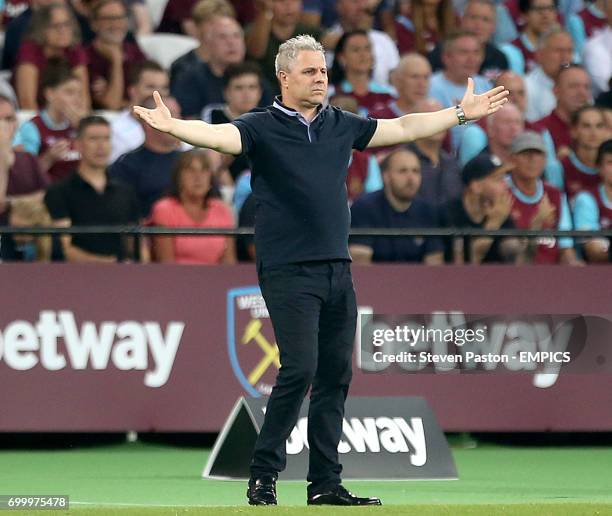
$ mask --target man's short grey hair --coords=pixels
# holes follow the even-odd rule
[[[299,51],[317,51],[323,53],[324,51],[323,46],[316,39],[309,35],[299,35],[290,39],[281,44],[275,59],[275,71],[277,75],[281,71],[289,72],[293,63],[297,58]]]

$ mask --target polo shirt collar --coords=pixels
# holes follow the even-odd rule
[[[521,201],[526,204],[535,204],[541,201],[544,191],[544,186],[542,180],[538,178],[536,185],[536,191],[534,195],[530,196],[522,192],[514,183],[510,174],[506,178],[507,183],[509,186],[513,194]]]
[[[583,173],[590,175],[598,175],[598,169],[596,168],[590,167],[583,163],[579,159],[574,151],[570,151],[568,158],[572,165],[578,170]]]
[[[51,118],[47,110],[42,110],[40,116],[44,123],[49,129],[56,130],[64,130],[70,127],[70,124],[68,120],[59,123],[55,123]]]
[[[314,118],[309,123],[302,114],[295,110],[286,106],[283,104],[280,96],[276,96],[272,105],[272,106],[285,114],[289,116],[296,117],[299,121],[308,126],[315,121],[320,114],[324,106],[321,103],[317,108],[317,112]]]

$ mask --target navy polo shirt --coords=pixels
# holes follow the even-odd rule
[[[353,227],[410,228],[430,228],[437,227],[437,216],[433,207],[426,202],[418,199],[414,199],[407,210],[399,212],[392,208],[382,189],[371,193],[363,195],[354,202],[351,209]],[[425,256],[432,253],[443,251],[443,244],[441,239],[436,237],[423,238],[419,237],[351,237],[351,244],[360,244],[373,248],[372,260],[376,262],[422,262]]]
[[[251,185],[256,204],[255,237],[258,264],[266,266],[317,260],[351,259],[347,248],[350,217],[345,182],[352,149],[364,150],[374,134],[377,123],[374,119],[365,119],[332,106],[320,107],[316,117],[309,123],[297,112],[283,105],[278,98],[272,106],[245,114],[232,122],[240,131],[243,152],[247,153],[252,163]]]

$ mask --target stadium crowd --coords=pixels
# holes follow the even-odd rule
[[[353,153],[346,182],[353,227],[419,228],[552,229],[602,230],[612,228],[612,0],[179,0],[60,0],[4,0],[0,5],[4,37],[0,83],[0,226],[62,226],[144,224],[156,226],[228,228],[253,225],[255,214],[248,158],[192,148],[141,123],[131,112],[134,105],[154,107],[153,91],[158,90],[174,116],[224,124],[259,106],[269,105],[279,92],[274,72],[274,58],[281,43],[298,34],[311,34],[324,44],[329,73],[329,103],[366,117],[391,118],[414,112],[432,111],[459,104],[470,76],[477,94],[499,84],[510,90],[510,102],[493,116],[403,146]],[[609,239],[517,238],[353,237],[349,246],[355,262],[474,263],[584,264],[611,261]],[[252,238],[169,236],[136,239],[117,235],[63,235],[59,238],[1,235],[0,258],[5,261],[67,260],[104,262],[143,261],[213,264],[255,260]]]

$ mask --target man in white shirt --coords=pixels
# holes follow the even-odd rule
[[[139,147],[143,144],[145,136],[142,125],[133,114],[132,107],[136,105],[140,105],[157,90],[163,96],[169,96],[169,77],[166,71],[158,64],[152,61],[145,61],[136,68],[132,77],[128,78],[130,82],[128,86],[128,94],[130,101],[130,106],[119,114],[111,123],[112,138],[111,142],[112,148],[110,163],[116,161],[118,157]]]
[[[612,74],[612,0],[609,0],[605,3],[608,26],[604,29],[594,34],[585,44],[583,60],[584,64],[592,79],[593,85],[593,92],[595,96],[610,89],[610,81]]]
[[[322,41],[326,49],[334,49],[341,35],[346,31],[359,30],[366,30],[372,45],[375,63],[372,79],[382,85],[390,85],[389,75],[392,70],[396,68],[399,62],[399,53],[396,45],[389,35],[382,31],[372,29],[373,18],[370,12],[370,2],[366,0],[337,0],[336,9],[338,16],[338,23],[330,28],[328,32],[323,36]],[[326,61],[330,68],[333,61],[333,52],[326,50]]]
[[[528,122],[534,122],[550,114],[557,104],[553,90],[556,78],[562,66],[571,63],[573,51],[573,42],[569,33],[560,29],[554,29],[543,36],[536,54],[537,66],[526,75],[525,82],[527,93],[527,108],[525,117]]]

